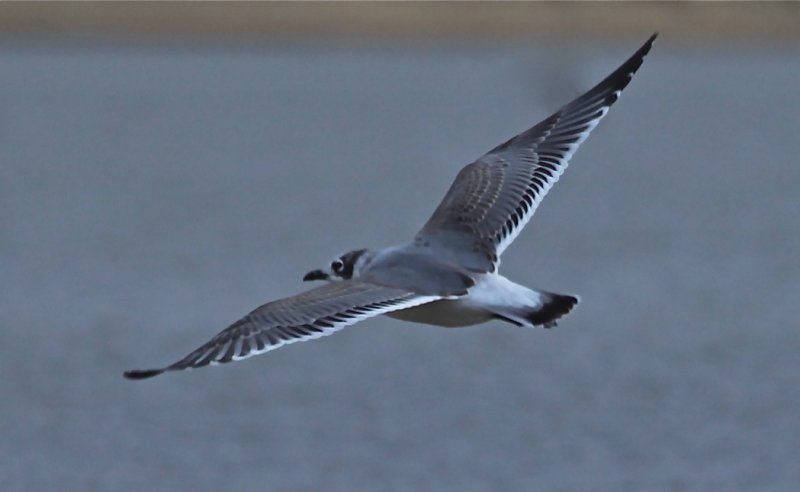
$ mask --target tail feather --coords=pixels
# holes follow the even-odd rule
[[[579,298],[574,296],[558,294],[546,292],[542,292],[542,305],[528,312],[526,319],[536,326],[542,325],[545,328],[550,328],[556,326],[558,320],[570,312],[579,303]]]
[[[495,318],[520,326],[541,326],[545,328],[551,328],[557,325],[557,320],[563,317],[571,311],[579,303],[579,298],[575,296],[559,294],[541,291],[534,291],[538,296],[538,301],[535,305],[530,307],[507,310],[495,314]]]

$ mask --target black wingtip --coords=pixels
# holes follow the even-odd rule
[[[657,38],[660,32],[656,31],[648,38],[648,39],[644,44],[642,48],[646,48],[646,50],[645,54],[650,51],[652,45]]]
[[[649,53],[655,40],[658,36],[658,32],[654,32],[640,48],[624,62],[613,72],[587,92],[564,107],[568,108],[582,105],[599,97],[605,97],[607,106],[612,105],[618,98],[620,92],[625,89],[643,63],[645,58]]]
[[[616,71],[606,78],[606,80],[613,80],[619,78],[621,75],[628,76],[628,81],[630,80],[630,76],[635,73],[642,64],[644,59],[649,53],[659,33],[656,31],[646,40],[644,44],[619,67]],[[602,83],[597,85],[599,86],[603,84]]]
[[[128,379],[135,380],[140,380],[150,378],[162,374],[166,369],[150,369],[148,370],[132,370],[124,372],[124,377]]]
[[[630,58],[636,58],[638,57],[643,59],[649,53],[652,48],[652,46],[660,33],[656,30],[637,51],[637,53]]]

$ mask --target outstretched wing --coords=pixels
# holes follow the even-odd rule
[[[420,295],[406,289],[392,288],[355,279],[327,284],[297,295],[268,303],[256,309],[218,334],[209,341],[182,359],[164,368],[128,371],[123,374],[130,379],[144,379],[169,371],[188,369],[240,360],[272,350],[287,344],[313,339],[332,334],[344,327],[370,317],[431,302],[442,298],[442,296]]]
[[[541,201],[566,168],[572,155],[617,99],[643,61],[657,35],[653,34],[641,48],[608,77],[586,93],[563,107],[539,124],[503,143],[460,171],[443,200],[415,238],[414,244],[421,248],[435,247],[438,251],[447,250],[463,268],[479,271],[494,271],[499,257],[508,245],[514,240],[531,217]]]

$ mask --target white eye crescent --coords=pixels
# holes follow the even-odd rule
[[[336,259],[331,263],[331,267],[334,272],[338,273],[344,268],[344,264],[340,259]]]

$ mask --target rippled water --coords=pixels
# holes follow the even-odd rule
[[[460,330],[446,330],[377,318],[312,343],[297,344],[245,362],[133,383],[122,379],[122,370],[173,362],[259,303],[305,289],[300,277],[342,250],[403,242],[426,220],[460,167],[600,80],[636,48],[636,44],[518,47],[354,50],[264,46],[183,48],[5,43],[0,50],[0,249],[2,352],[0,360],[0,473],[6,490],[475,490],[794,490],[800,480],[800,330],[800,204],[798,50],[686,50],[664,35],[621,100],[575,156],[572,166],[504,257],[503,272],[523,284],[582,296],[583,304],[556,329],[531,331],[496,323]]]

